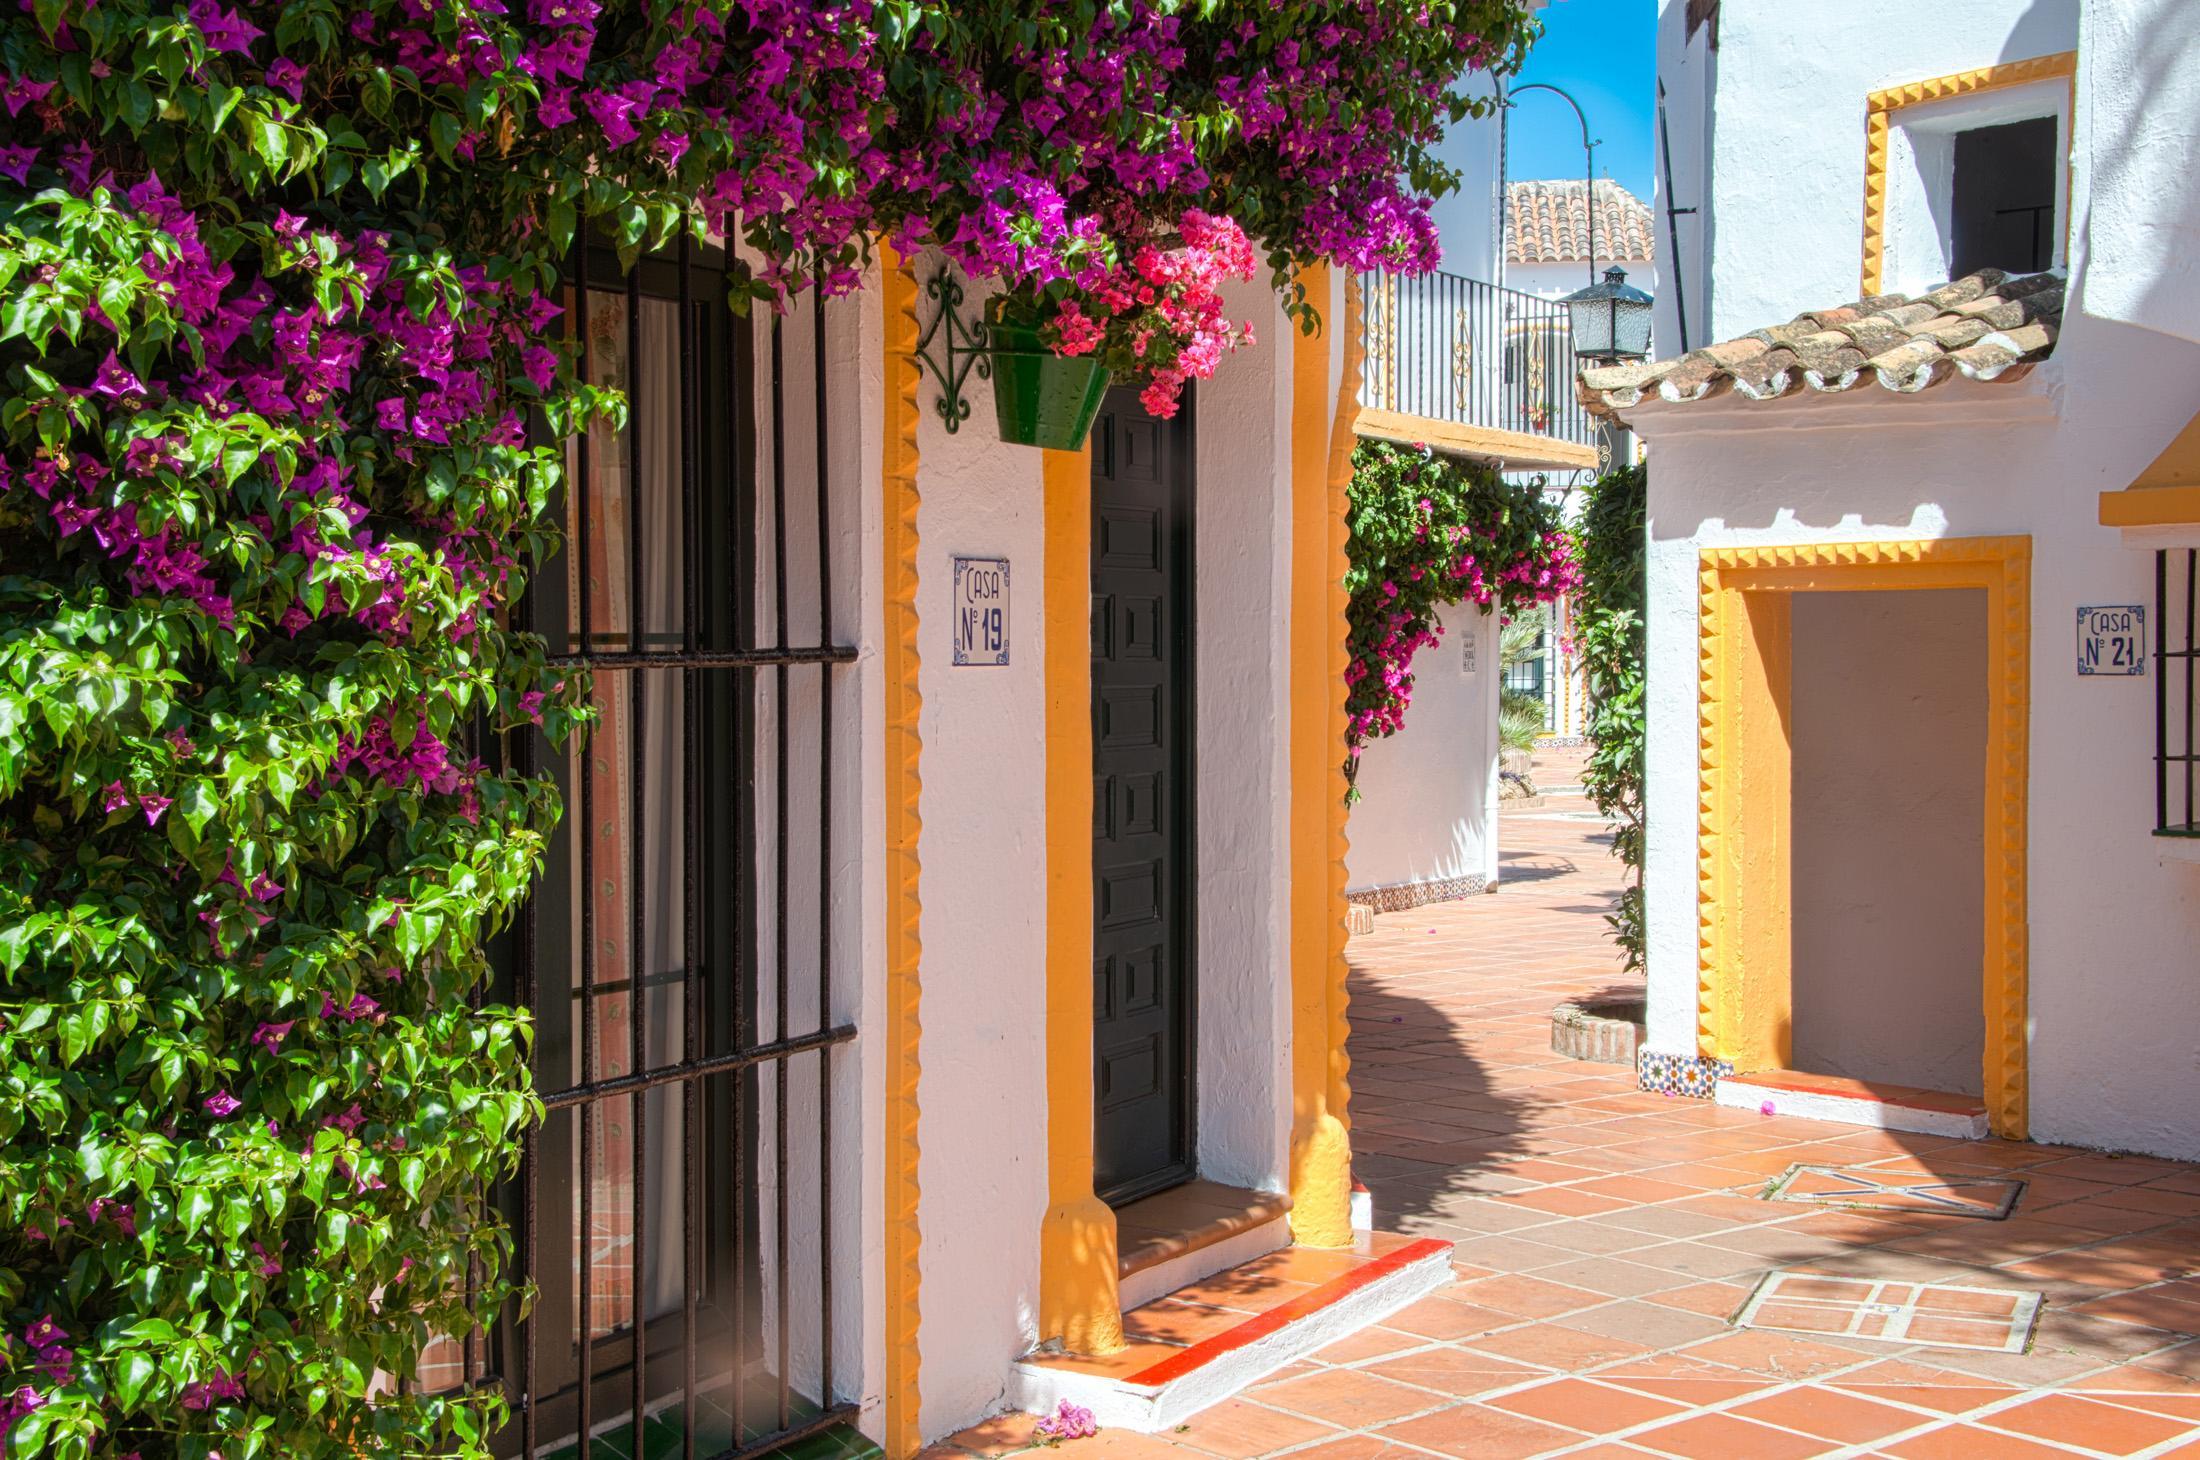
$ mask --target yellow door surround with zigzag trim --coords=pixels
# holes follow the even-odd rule
[[[2014,61],[1885,88],[1868,94],[1866,108],[1866,148],[1861,289],[1866,297],[1880,294],[1884,288],[1891,139],[1895,114],[1907,107],[2057,78],[2074,83],[2078,53],[2071,51]],[[2072,207],[2065,201],[2063,229],[2066,247]]]
[[[1980,589],[1987,595],[1987,740],[1985,766],[1983,1007],[1985,1012],[1984,1099],[1994,1133],[2017,1140],[2027,1135],[2027,816],[2031,546],[2026,536],[1705,549],[1699,555],[1698,1043],[1702,1056],[1730,1061],[1737,1072],[1787,1067],[1790,1055],[1789,738],[1790,608],[1794,592]]]

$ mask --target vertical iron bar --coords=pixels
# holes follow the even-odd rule
[[[625,675],[631,713],[628,764],[628,882],[629,940],[627,1010],[629,1031],[628,1072],[639,1075],[646,1064],[646,936],[642,890],[646,883],[646,699],[649,683],[648,671],[636,668]],[[641,504],[645,486],[643,357],[641,347],[641,303],[638,266],[628,272],[626,286],[628,357],[628,562],[626,590],[629,652],[642,651],[647,635]],[[641,1452],[645,1403],[647,1210],[646,1189],[647,1091],[637,1090],[629,1095],[631,1159],[629,1211],[632,1360],[630,1374],[630,1421],[634,1452]]]
[[[753,649],[755,499],[754,480],[758,444],[753,424],[754,337],[742,332],[747,361],[738,361],[734,328],[722,327],[722,375],[729,427],[740,435],[730,451],[736,484],[733,519],[735,571],[727,576],[726,601],[730,634],[737,648]],[[748,792],[734,813],[733,866],[729,870],[735,903],[730,940],[736,965],[721,984],[732,1001],[732,1043],[739,1044],[743,1017],[756,981],[755,960],[749,956],[747,932],[754,915],[749,879],[754,875],[755,828],[753,723],[759,678],[752,672],[741,672],[732,702],[736,719],[732,740],[742,761],[734,783]],[[732,1161],[731,1199],[733,1318],[733,1384],[729,1408],[737,1447],[745,1430],[748,1355],[744,1348],[748,1327],[747,1193],[753,1175],[748,1171],[745,1090],[751,1077],[744,1071],[728,1076],[731,1129],[726,1142]],[[749,400],[739,399],[742,388],[749,389]]]
[[[2187,549],[2188,566],[2185,623],[2185,651],[2184,777],[2185,785],[2184,826],[2189,833],[2194,820],[2194,719],[2195,591],[2200,585],[2200,549]]]
[[[777,908],[774,929],[775,1038],[786,1039],[789,1027],[788,992],[788,884],[789,666],[776,665],[775,732],[775,838],[774,875]],[[786,1059],[774,1061],[775,1175],[776,1214],[775,1243],[778,1358],[776,1375],[779,1425],[783,1430],[790,1421],[789,1357],[790,1353],[789,1313],[788,1072]],[[771,397],[775,647],[785,647],[788,641],[787,542],[785,507],[785,456],[783,343],[784,313],[774,312],[771,335]]]
[[[585,1100],[577,1110],[580,1179],[578,1197],[579,1244],[575,1255],[580,1274],[578,1427],[580,1460],[588,1460],[592,1447],[593,1391],[593,1253],[594,1102]],[[595,1081],[594,914],[594,757],[585,744],[576,744],[580,814],[576,831],[580,874],[581,966],[581,1081],[585,1085]],[[589,416],[578,431],[579,480],[575,497],[578,556],[579,633],[576,648],[583,657],[589,653],[593,626],[590,579],[589,500],[594,487],[589,439],[596,417]],[[576,320],[581,336],[581,363],[584,379],[594,382],[587,302],[589,289],[586,240],[576,244],[579,256]],[[591,698],[600,698],[592,683]]]
[[[683,228],[678,249],[678,342],[681,396],[679,433],[682,540],[682,645],[689,655],[698,652],[700,601],[699,499],[696,458],[700,392],[695,348],[691,239]],[[700,826],[698,674],[691,666],[682,673],[683,876],[682,881],[682,1060],[691,1065],[699,1058],[700,986],[697,978]],[[682,1082],[682,1232],[683,1460],[695,1460],[697,1293],[699,1274],[699,1080]]]
[[[831,979],[832,725],[833,675],[831,665],[819,664],[819,850],[817,892],[818,920],[818,1028],[832,1023]],[[832,598],[830,557],[826,313],[821,281],[813,290],[813,358],[818,606],[818,647],[831,643]],[[821,1378],[818,1399],[823,1408],[833,1404],[832,1259],[832,1168],[831,1049],[818,1050],[819,1153],[819,1237]]]
[[[2166,664],[2167,610],[2167,550],[2157,550],[2155,580],[2155,707],[2157,748],[2156,761],[2156,831],[2167,829],[2167,757],[2168,753]]]

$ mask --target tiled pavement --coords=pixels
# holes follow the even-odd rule
[[[1563,998],[1641,986],[1620,974],[1601,919],[1617,884],[1599,824],[1570,816],[1582,803],[1555,796],[1543,810],[1505,817],[1504,887],[1492,896],[1378,918],[1376,933],[1352,941],[1354,1146],[1383,1228],[1456,1239],[1457,1284],[1159,1437],[1110,1432],[1063,1446],[1077,1460],[1242,1460],[1280,1454],[1312,1460],[1664,1456],[1748,1460],[1877,1455],[1936,1460],[2200,1454],[2200,1167],[2054,1147],[1937,1139],[1840,1127],[1641,1094],[1622,1068],[1565,1061],[1549,1053],[1547,1012]],[[2028,1352],[2004,1353],[1730,1327],[1761,1278],[1782,1269],[1873,1281],[1924,1306],[1921,1284],[2015,1289],[2044,1299]],[[1766,1187],[1796,1164],[1867,1169],[1885,1180],[2012,1176],[2027,1183],[2007,1221],[1920,1210],[1870,1212],[1761,1200]],[[1028,1447],[1031,1420],[1006,1416],[935,1449],[936,1457],[1006,1455]],[[1184,1304],[1189,1328],[1215,1315]]]

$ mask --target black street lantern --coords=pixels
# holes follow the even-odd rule
[[[1607,269],[1602,283],[1593,284],[1562,298],[1569,311],[1572,342],[1578,359],[1597,364],[1610,364],[1622,360],[1641,360],[1649,354],[1654,298],[1625,283],[1625,271],[1616,265]]]

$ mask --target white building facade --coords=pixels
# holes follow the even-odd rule
[[[2200,1157],[2200,984],[2190,973],[2200,914],[2188,795],[2190,546],[2200,543],[2200,292],[2192,288],[2200,212],[2186,173],[2200,142],[2200,11],[2174,0],[1879,0],[1835,9],[1670,2],[1661,9],[1660,56],[1672,150],[1669,194],[1680,251],[1661,263],[1659,338],[1695,348],[1660,363],[1588,372],[1584,393],[1649,445],[1648,1026],[1644,1086],[1921,1129],[1988,1128],[2006,1137]]]

